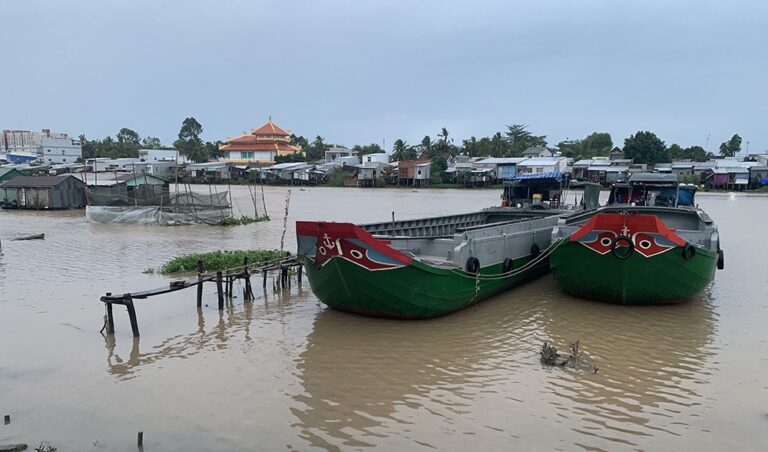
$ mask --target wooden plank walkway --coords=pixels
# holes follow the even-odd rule
[[[203,284],[207,282],[215,282],[217,286],[217,291],[219,310],[224,310],[224,300],[225,294],[232,298],[235,280],[241,279],[245,280],[244,297],[245,301],[251,301],[255,298],[252,291],[250,278],[254,274],[262,273],[263,287],[267,285],[267,276],[270,271],[280,271],[280,278],[275,280],[278,288],[290,286],[289,269],[294,267],[298,268],[298,283],[301,284],[303,266],[295,255],[287,258],[265,264],[250,266],[246,258],[241,267],[224,271],[218,271],[214,274],[205,274],[202,261],[198,261],[198,277],[171,281],[167,286],[135,292],[125,293],[118,295],[108,292],[99,299],[106,305],[107,315],[107,334],[114,334],[113,304],[126,305],[134,337],[139,337],[138,325],[133,299],[145,299],[197,286],[197,306],[201,308],[202,300]]]

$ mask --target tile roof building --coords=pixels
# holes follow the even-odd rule
[[[278,126],[270,117],[266,123],[248,133],[236,138],[227,138],[227,144],[221,145],[219,149],[223,154],[222,160],[240,163],[261,163],[274,162],[276,156],[290,155],[301,151],[300,147],[291,144],[290,131]]]

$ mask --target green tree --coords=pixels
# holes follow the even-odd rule
[[[127,128],[121,128],[117,135],[117,146],[120,156],[131,157],[138,157],[138,150],[140,146],[140,138],[139,134],[132,130]]]
[[[635,163],[643,163],[651,165],[658,163],[670,161],[669,156],[664,142],[658,138],[655,134],[649,131],[638,131],[637,133],[625,139],[624,146],[625,158],[634,159]]]
[[[537,136],[533,135],[527,130],[528,126],[523,124],[513,124],[511,125],[507,125],[506,140],[509,144],[509,156],[519,156],[528,148],[532,147],[547,146],[546,135],[542,136]]]
[[[469,156],[470,157],[474,157],[478,155],[479,148],[478,139],[473,135],[470,139],[466,139],[462,141],[461,152]]]
[[[393,148],[393,152],[390,157],[390,161],[395,162],[395,161],[412,160],[416,158],[416,152],[413,147],[408,145],[405,141],[401,139],[397,139],[394,143]]]
[[[558,143],[557,147],[563,157],[573,158],[575,161],[585,158],[582,144],[582,140],[565,140]]]
[[[301,154],[305,159],[309,160],[309,153],[310,145],[308,141],[305,137],[301,136],[297,136],[291,133],[290,141],[293,146],[298,146],[300,150],[299,154]]]
[[[585,158],[591,158],[597,156],[608,156],[613,146],[611,135],[608,133],[594,132],[585,138],[582,142],[582,147]]]
[[[121,128],[117,135],[117,139],[119,143],[123,143],[135,145],[139,145],[140,141],[140,137],[138,133],[130,129],[126,128]]]
[[[709,160],[714,157],[713,154],[707,152],[703,147],[699,146],[692,146],[684,149],[684,155],[689,159],[696,162],[704,162]]]
[[[503,137],[501,132],[497,132],[490,140],[489,147],[490,145],[490,156],[495,157],[503,157],[510,156],[510,144],[508,140]]]
[[[183,122],[178,135],[178,139],[174,143],[174,147],[183,155],[193,161],[198,163],[207,161],[209,157],[206,151],[205,145],[200,137],[203,131],[202,125],[193,117],[188,117]]]
[[[422,140],[420,146],[419,144],[419,149],[420,153],[419,157],[422,158],[428,157],[431,153],[432,149],[432,141],[430,136],[426,135]]]
[[[226,143],[218,140],[215,142],[205,142],[204,147],[207,155],[209,159],[217,159],[222,157],[223,153],[220,149],[221,144],[222,145]]]
[[[720,155],[723,157],[733,157],[741,151],[741,147],[742,139],[738,134],[734,134],[732,138],[726,142],[723,142],[720,146]]]
[[[455,154],[457,150],[453,143],[453,139],[449,137],[449,133],[447,128],[443,127],[437,135],[439,139],[432,144],[430,150],[428,153],[430,157],[441,156],[451,156]]]
[[[447,168],[447,160],[442,156],[439,155],[431,158],[431,180],[437,183],[442,182],[443,176]]]
[[[308,159],[313,160],[319,160],[324,159],[325,155],[325,151],[331,147],[324,142],[325,139],[318,134],[310,145],[308,155]]]
[[[682,147],[675,143],[669,146],[667,150],[668,155],[671,160],[675,160],[688,159],[688,157],[685,151]]]
[[[141,144],[142,148],[147,149],[160,149],[162,148],[162,144],[159,138],[155,137],[146,137],[142,139]]]
[[[351,150],[357,151],[358,155],[362,156],[368,154],[377,153],[381,153],[385,151],[376,143],[371,144],[362,146],[360,145],[355,145]]]

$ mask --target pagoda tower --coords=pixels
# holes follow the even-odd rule
[[[257,128],[252,129],[250,133],[242,135],[236,138],[227,138],[227,144],[220,145],[220,150],[223,154],[222,159],[238,163],[261,163],[274,162],[276,156],[290,155],[301,151],[300,147],[291,144],[290,131],[275,124],[270,116],[267,122]]]

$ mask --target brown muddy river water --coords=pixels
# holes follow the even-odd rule
[[[61,450],[136,450],[137,431],[144,431],[145,450],[530,450],[534,449],[589,450],[767,450],[768,434],[768,245],[764,233],[768,220],[768,197],[699,194],[699,203],[719,224],[727,264],[707,291],[686,304],[662,307],[624,307],[580,300],[562,294],[550,275],[447,317],[426,321],[398,321],[367,318],[329,310],[314,297],[307,283],[278,293],[255,282],[256,302],[243,304],[241,296],[220,314],[213,285],[206,287],[202,311],[197,312],[194,288],[136,302],[141,338],[133,341],[125,309],[116,305],[116,336],[105,339],[99,332],[105,310],[98,298],[106,292],[129,292],[167,285],[169,278],[141,273],[179,254],[222,249],[278,248],[286,188],[269,187],[266,199],[273,222],[236,227],[154,227],[91,224],[78,212],[0,212],[0,415],[11,414],[11,424],[0,426],[0,444],[49,440]],[[294,220],[317,219],[367,222],[401,218],[465,212],[498,204],[499,191],[312,189],[292,189],[286,247],[295,251]],[[586,361],[600,370],[542,367],[537,353],[545,340],[563,351],[578,338]],[[251,214],[251,200],[245,187],[235,187],[235,207]],[[9,237],[44,232],[46,241],[11,242]]]

